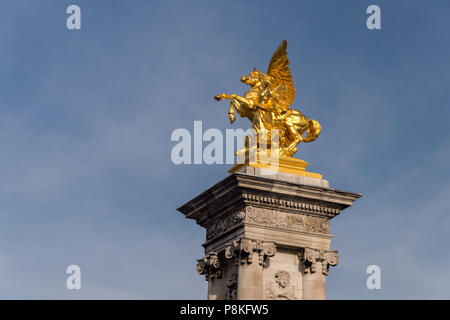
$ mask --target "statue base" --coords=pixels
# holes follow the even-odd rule
[[[268,175],[270,175],[270,172],[278,172],[302,176],[319,179],[322,179],[322,174],[306,171],[306,167],[310,164],[308,162],[296,158],[290,157],[281,156],[277,158],[263,155],[263,154],[259,152],[255,152],[254,157],[250,156],[249,152],[246,152],[241,155],[237,152],[238,158],[238,163],[233,166],[228,172],[233,174],[242,170],[246,167],[250,167],[258,169],[268,170]]]
[[[208,299],[272,299],[277,300],[326,299],[326,278],[330,267],[338,264],[338,252],[329,249],[332,237],[329,233],[330,220],[339,214],[362,195],[359,194],[331,189],[327,181],[313,177],[273,171],[271,177],[260,172],[267,169],[247,165],[235,168],[235,172],[178,209],[186,218],[193,219],[206,230],[206,240],[203,244],[205,255],[197,261],[197,273],[204,275],[208,283]]]

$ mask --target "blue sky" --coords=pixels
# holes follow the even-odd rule
[[[173,165],[170,158],[172,131],[178,127],[192,130],[194,120],[202,120],[204,128],[228,129],[227,104],[215,102],[211,97],[220,92],[243,93],[248,89],[238,79],[256,67],[265,71],[271,55],[283,38],[287,39],[292,72],[297,92],[295,106],[322,124],[323,131],[318,141],[301,147],[297,156],[311,163],[309,170],[322,173],[334,188],[361,193],[365,196],[331,222],[332,248],[340,251],[340,263],[327,278],[329,299],[450,298],[450,214],[450,137],[448,126],[450,118],[449,1],[195,1],[39,1],[11,0],[0,3],[0,240],[0,298],[47,299],[51,298],[198,299],[206,298],[206,281],[195,273],[195,260],[203,255],[204,230],[177,212],[176,208],[226,176],[229,165]],[[65,268],[72,263],[82,267],[82,291],[65,289]],[[72,3],[82,7],[82,31],[69,31],[66,27],[66,7]],[[381,6],[382,30],[372,32],[365,27],[366,9],[371,3]],[[382,290],[366,289],[366,266],[374,264],[381,266]],[[249,128],[248,120],[239,118],[232,127]]]

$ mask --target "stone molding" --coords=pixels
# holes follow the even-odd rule
[[[253,204],[272,207],[276,207],[278,209],[283,209],[291,211],[293,210],[298,211],[301,213],[314,214],[324,215],[328,216],[333,217],[339,214],[341,210],[328,205],[329,206],[322,204],[318,201],[313,201],[299,200],[289,199],[291,200],[284,199],[270,195],[263,195],[255,193],[249,192],[242,192],[242,198],[246,204]]]

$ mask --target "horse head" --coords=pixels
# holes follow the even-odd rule
[[[252,72],[250,74],[241,76],[240,81],[244,83],[253,87],[253,86],[260,85],[262,80],[263,82],[264,80],[267,75],[266,75],[262,72],[261,71],[254,68]]]

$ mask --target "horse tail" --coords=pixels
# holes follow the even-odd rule
[[[308,121],[307,136],[301,141],[306,143],[311,142],[315,140],[319,137],[321,130],[321,125],[317,121],[313,119],[309,119]]]

